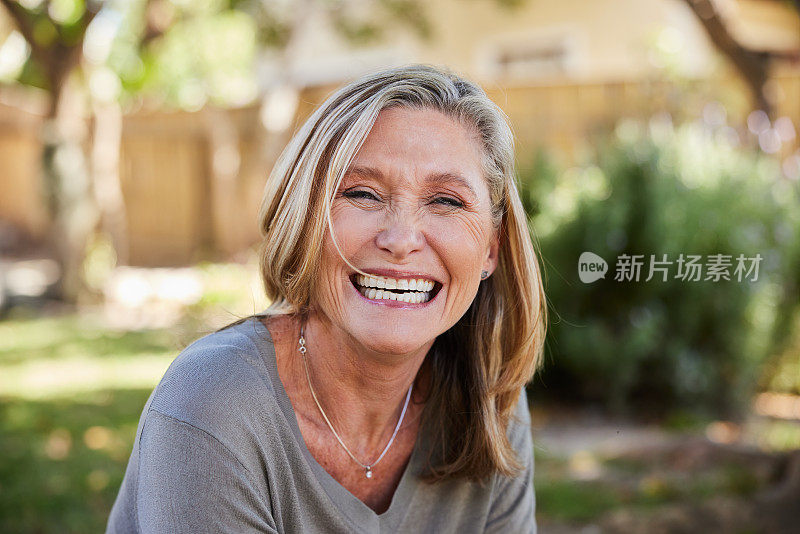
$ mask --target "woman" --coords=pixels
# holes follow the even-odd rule
[[[283,152],[268,182],[262,206],[261,274],[272,305],[265,311],[196,341],[177,357],[145,405],[128,468],[108,523],[108,532],[535,532],[532,441],[524,387],[539,364],[545,328],[545,304],[539,270],[514,182],[512,134],[502,113],[475,84],[428,66],[410,66],[370,75],[337,91],[309,119]]]

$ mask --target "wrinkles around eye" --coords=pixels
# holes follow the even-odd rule
[[[434,197],[429,203],[434,204],[449,208],[461,208],[465,207],[465,203],[455,198],[444,196]]]
[[[342,193],[342,196],[352,199],[361,200],[371,200],[378,201],[380,200],[376,195],[369,191],[363,190],[347,190]]]
[[[358,189],[351,189],[343,192],[342,196],[354,201],[367,202],[381,202],[382,200],[378,195],[368,190]],[[459,199],[449,196],[436,196],[427,201],[428,204],[451,210],[466,207],[466,203]]]

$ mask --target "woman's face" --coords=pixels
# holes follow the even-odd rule
[[[492,273],[497,264],[498,238],[492,223],[489,189],[481,170],[482,147],[476,133],[438,111],[396,107],[383,110],[344,178],[332,204],[332,221],[337,243],[350,264],[371,275],[367,280],[343,261],[329,235],[325,239],[316,296],[316,306],[332,324],[361,346],[382,354],[408,354],[428,347],[435,338],[455,324],[468,309],[478,290],[482,269]]]

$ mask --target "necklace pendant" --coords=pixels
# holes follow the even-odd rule
[[[365,474],[366,478],[371,479],[373,475],[372,471],[370,466],[366,466],[368,467],[365,467]]]

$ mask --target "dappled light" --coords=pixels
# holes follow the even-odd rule
[[[93,470],[87,474],[86,481],[90,489],[95,492],[98,492],[104,489],[109,485],[110,477],[107,471],[98,469],[99,470]]]
[[[791,420],[800,421],[800,395],[796,395],[765,392],[758,395],[755,402],[755,409],[758,414],[762,416]]]
[[[708,439],[716,443],[729,444],[734,443],[740,438],[741,432],[739,425],[726,421],[715,421],[706,426],[705,433]]]
[[[4,272],[5,283],[7,292],[14,295],[33,297],[41,296],[57,281],[60,271],[56,262],[46,259],[40,260],[30,260],[15,262],[6,266],[0,261],[0,267]]]
[[[112,436],[112,431],[106,427],[98,426],[93,426],[86,430],[83,436],[83,440],[87,447],[93,450],[105,449],[111,442]]]
[[[588,451],[578,451],[571,456],[569,460],[569,468],[570,474],[574,479],[581,480],[591,480],[598,479],[602,474],[602,469],[601,464],[597,459],[594,454]]]
[[[61,428],[57,428],[52,431],[48,435],[44,450],[47,457],[52,460],[62,460],[68,457],[72,448],[72,439],[68,430]]]
[[[544,534],[727,532],[788,532],[800,522],[800,225],[800,9],[797,2],[630,0],[341,1],[5,0],[0,1],[0,531],[27,534],[102,532],[123,478],[144,404],[180,351],[198,338],[268,307],[260,274],[260,201],[283,148],[334,88],[368,72],[412,62],[442,65],[477,82],[506,115],[514,132],[518,189],[540,260],[549,319],[543,367],[530,385],[537,521]]]

